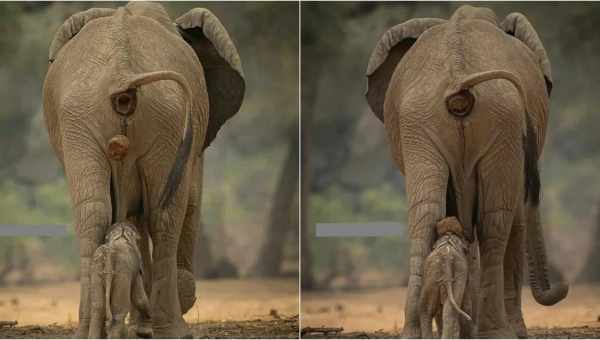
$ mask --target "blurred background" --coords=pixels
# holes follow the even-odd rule
[[[199,278],[208,279],[270,277],[287,277],[285,289],[294,291],[293,298],[297,315],[298,243],[298,39],[298,3],[221,3],[177,2],[163,4],[173,20],[194,7],[206,7],[213,11],[228,30],[238,49],[246,76],[246,95],[240,112],[226,124],[205,154],[204,184],[201,221],[202,226],[197,245],[196,272]],[[0,4],[0,110],[0,224],[65,224],[68,235],[61,237],[0,237],[0,287],[33,285],[78,280],[78,247],[73,228],[71,207],[63,170],[50,146],[42,115],[42,86],[47,68],[48,47],[57,29],[72,14],[93,7],[117,7],[125,3],[63,2],[15,2]]]
[[[367,291],[407,285],[408,243],[405,230],[397,237],[349,238],[314,238],[314,226],[320,222],[363,222],[394,221],[405,226],[407,219],[404,180],[392,160],[383,125],[371,112],[364,97],[366,86],[365,72],[370,54],[380,36],[388,29],[411,18],[424,17],[448,18],[461,3],[444,2],[366,3],[310,3],[301,5],[302,118],[302,267],[301,276],[303,291],[303,323],[327,324],[319,313],[336,313],[342,316],[348,296],[332,298],[332,291],[354,294],[359,289]],[[600,3],[487,2],[473,4],[492,8],[500,20],[512,12],[523,12],[536,29],[550,57],[554,81],[550,112],[549,130],[541,163],[543,221],[550,260],[565,272],[570,280],[580,283],[600,280],[600,217],[597,212],[600,201],[600,97],[597,92],[600,87],[600,38],[595,28],[600,19]],[[396,304],[401,319],[402,292],[393,290],[366,298],[353,295],[357,301]],[[400,318],[383,324],[370,318],[363,326],[393,328],[394,323],[402,325]],[[363,307],[359,314],[379,315],[380,307]],[[596,315],[600,315],[599,302],[594,299]]]

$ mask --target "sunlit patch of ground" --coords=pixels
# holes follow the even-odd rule
[[[267,329],[270,322],[274,328],[281,330],[282,334],[271,333],[269,337],[285,336],[285,332],[289,332],[294,323],[289,319],[298,314],[298,280],[293,278],[279,279],[208,280],[198,281],[196,290],[197,302],[185,316],[186,321],[201,324],[194,326],[194,334],[198,336],[208,335],[219,336],[217,330],[237,329],[258,331]],[[0,288],[0,320],[18,320],[19,328],[12,330],[20,334],[24,332],[31,337],[62,337],[63,333],[70,333],[70,329],[76,325],[79,296],[79,282],[69,282],[67,283],[18,287]],[[8,329],[0,329],[0,338],[3,338]],[[233,332],[229,337],[236,337]],[[297,333],[297,320],[295,321]],[[26,328],[20,327],[30,325]]]
[[[403,309],[406,296],[406,287],[340,292],[302,292],[301,327],[343,327],[345,332],[365,332],[372,333],[381,330],[390,334],[397,334],[401,331],[404,313]],[[525,320],[529,328],[571,327],[582,330],[589,329],[597,329],[598,338],[600,334],[600,286],[576,285],[571,287],[568,297],[557,305],[550,307],[541,306],[534,301],[528,288],[523,289],[523,304]],[[531,335],[543,334],[543,330],[537,329]]]

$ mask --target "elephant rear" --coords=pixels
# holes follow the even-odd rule
[[[49,50],[49,67],[44,84],[44,115],[51,143],[64,167],[74,209],[74,224],[80,243],[81,280],[78,337],[86,337],[90,324],[91,292],[90,268],[94,252],[102,242],[107,226],[131,218],[143,222],[151,237],[154,252],[151,266],[153,282],[148,284],[155,292],[152,303],[154,336],[179,337],[189,333],[181,316],[194,302],[194,286],[189,290],[188,278],[192,273],[193,242],[199,218],[193,212],[199,208],[202,151],[211,143],[224,123],[239,110],[244,95],[245,85],[240,58],[232,41],[222,24],[210,11],[200,8],[192,9],[173,22],[159,3],[133,2],[121,8],[94,8],[75,14],[65,21],[56,33]],[[187,275],[177,275],[184,270]],[[182,285],[182,295],[177,285]]]

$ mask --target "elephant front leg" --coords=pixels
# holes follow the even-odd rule
[[[505,306],[509,323],[519,338],[527,338],[527,329],[523,318],[522,309],[521,290],[523,282],[523,264],[525,253],[525,230],[524,217],[521,212],[516,214],[509,238],[504,261],[504,292]]]

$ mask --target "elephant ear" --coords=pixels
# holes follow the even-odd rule
[[[54,61],[62,47],[80,31],[86,24],[92,20],[103,17],[111,16],[115,13],[115,9],[101,8],[93,8],[75,14],[68,18],[61,26],[54,36],[49,48],[49,54],[48,59],[51,64]]]
[[[245,84],[241,61],[235,46],[224,27],[215,15],[205,8],[194,8],[176,20],[177,27],[182,37],[194,50],[203,66],[209,99],[210,109],[208,127],[204,143],[204,149],[213,141],[222,125],[239,110],[244,96]]]
[[[511,13],[501,22],[500,26],[502,30],[518,39],[531,49],[536,56],[545,80],[548,95],[550,95],[553,86],[553,82],[551,74],[551,64],[545,49],[536,31],[526,17],[520,13]]]
[[[416,41],[423,32],[436,25],[441,24],[447,20],[430,18],[419,18],[409,20],[393,27],[383,34],[372,52],[368,65],[366,73],[367,79],[367,90],[365,95],[369,105],[376,116],[383,122],[383,108],[386,92],[391,78],[397,65],[405,54]]]

